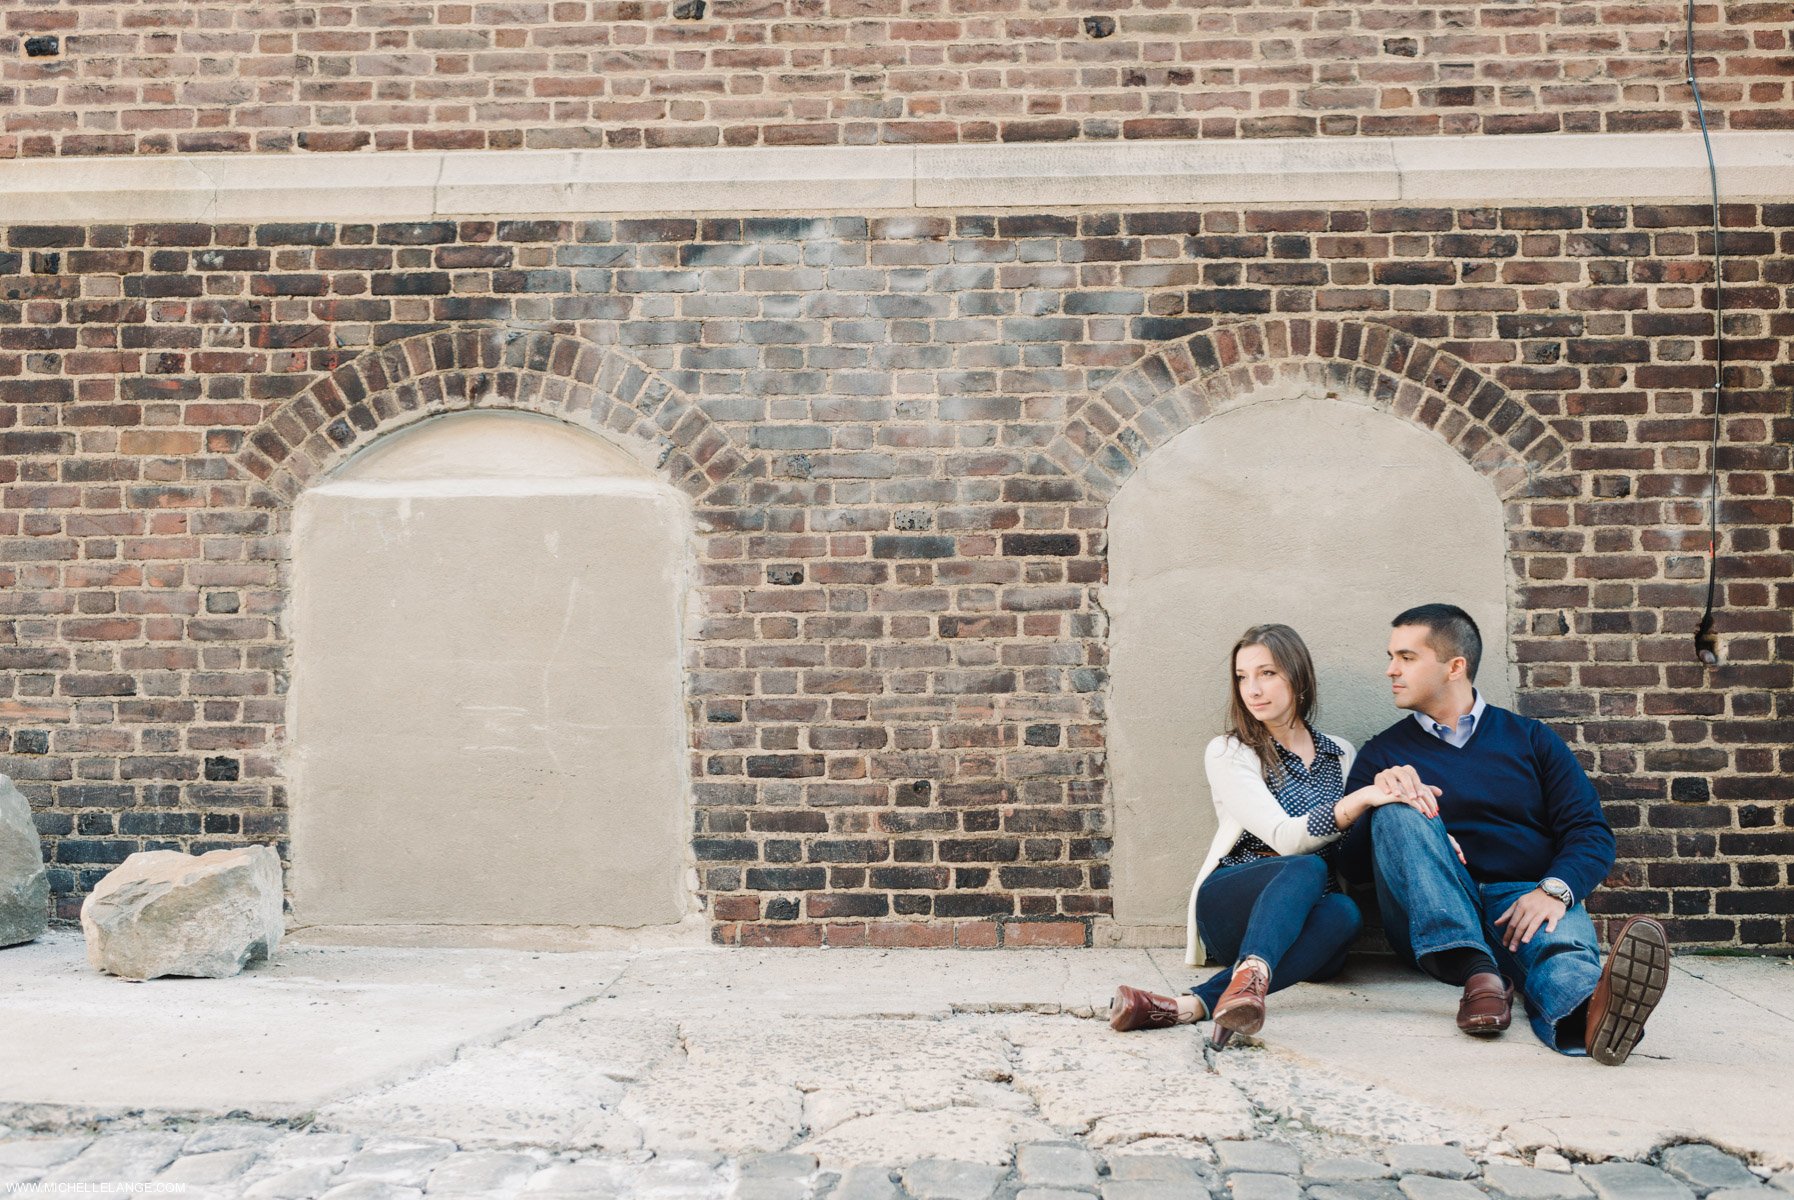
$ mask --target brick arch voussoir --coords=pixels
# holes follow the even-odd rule
[[[586,427],[623,447],[700,505],[749,464],[724,430],[679,389],[620,350],[562,332],[478,327],[421,333],[368,351],[336,368],[281,405],[249,433],[234,463],[256,486],[256,495],[290,504],[307,488],[381,435],[428,416],[468,409],[505,409],[536,412]]]
[[[1068,474],[1080,479],[1093,497],[1107,502],[1153,450],[1193,425],[1226,410],[1281,394],[1341,394],[1368,398],[1372,405],[1440,435],[1507,500],[1524,490],[1536,477],[1557,470],[1566,450],[1563,441],[1501,385],[1464,360],[1390,326],[1350,319],[1281,318],[1219,326],[1159,347],[1071,408],[1047,455]]]

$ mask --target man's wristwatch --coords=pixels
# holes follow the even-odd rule
[[[1574,906],[1574,897],[1570,888],[1563,880],[1553,877],[1549,877],[1538,883],[1538,889],[1543,891],[1549,896],[1560,901],[1567,909]]]

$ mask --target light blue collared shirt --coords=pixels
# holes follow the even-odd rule
[[[1436,721],[1423,712],[1415,711],[1413,716],[1427,732],[1460,749],[1470,740],[1486,707],[1486,701],[1473,689],[1474,702],[1471,712],[1457,719],[1454,727],[1449,727]]]

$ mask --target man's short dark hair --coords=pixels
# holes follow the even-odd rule
[[[1468,675],[1474,682],[1482,654],[1482,639],[1477,625],[1465,610],[1450,604],[1434,603],[1413,607],[1399,614],[1392,622],[1392,627],[1423,626],[1430,632],[1426,641],[1443,662],[1461,656],[1467,660]]]

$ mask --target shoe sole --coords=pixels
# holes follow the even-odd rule
[[[1670,954],[1662,927],[1653,922],[1638,921],[1628,925],[1612,947],[1608,975],[1610,1001],[1599,1027],[1588,1037],[1588,1054],[1603,1065],[1616,1066],[1625,1062],[1642,1035],[1644,1025],[1667,988]]]
[[[1256,1034],[1262,1029],[1264,1022],[1264,1011],[1262,1007],[1237,1005],[1229,1007],[1218,1008],[1214,1016],[1214,1024],[1236,1034],[1251,1035]]]

